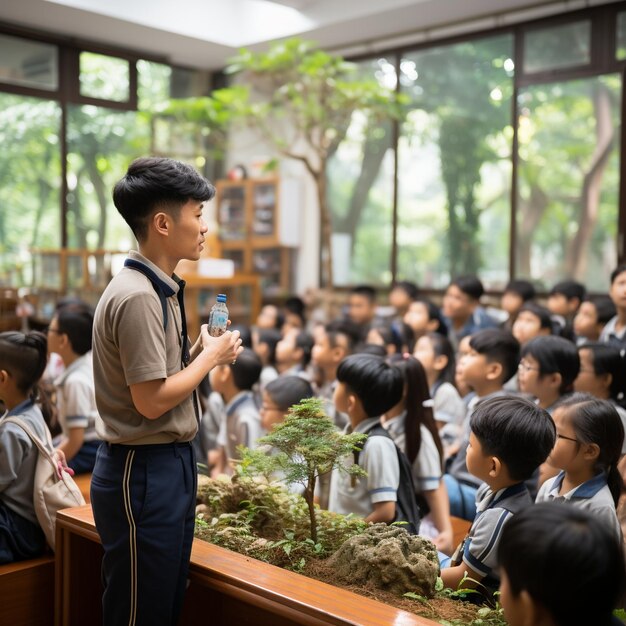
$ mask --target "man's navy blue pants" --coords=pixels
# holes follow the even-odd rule
[[[91,483],[91,499],[95,521],[104,549],[102,573],[104,587],[103,604],[103,626],[175,626],[181,610],[185,591],[194,529],[196,490],[196,467],[193,449],[190,443],[180,443],[131,446],[104,443],[99,447]]]

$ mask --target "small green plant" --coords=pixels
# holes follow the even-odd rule
[[[301,484],[304,488],[303,496],[308,506],[310,526],[310,537],[315,545],[318,541],[317,526],[314,499],[315,487],[319,476],[337,468],[354,476],[360,476],[365,474],[364,470],[355,463],[346,468],[342,463],[343,458],[352,454],[356,447],[366,439],[366,435],[358,433],[344,434],[337,431],[331,419],[324,413],[322,400],[310,397],[291,407],[283,422],[275,425],[272,432],[259,440],[259,444],[271,446],[273,450],[268,454],[261,450],[251,451],[243,450],[243,459],[238,471],[242,475],[261,475],[270,480],[272,476],[279,473],[286,484]]]

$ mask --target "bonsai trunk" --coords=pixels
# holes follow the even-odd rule
[[[304,494],[305,499],[308,507],[310,523],[311,537],[314,544],[317,544],[317,528],[314,504],[314,500],[315,484],[316,480],[315,475],[309,475],[308,482]]]

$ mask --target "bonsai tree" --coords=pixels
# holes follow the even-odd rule
[[[228,131],[237,122],[242,122],[270,144],[279,155],[302,162],[314,181],[319,208],[321,233],[321,262],[320,283],[322,287],[332,287],[331,212],[328,204],[326,167],[329,159],[347,132],[354,110],[366,117],[372,127],[402,116],[402,95],[380,85],[374,78],[361,78],[356,65],[316,48],[313,43],[294,38],[274,44],[267,52],[253,52],[243,48],[225,72],[232,74],[241,73],[242,80],[233,86],[213,91],[211,97],[191,100],[172,101],[162,113],[202,124],[204,135],[216,152],[224,151]]]
[[[273,453],[268,454],[261,449],[245,451],[241,469],[246,473],[255,472],[270,477],[280,471],[284,481],[289,484],[299,483],[304,486],[304,498],[308,507],[312,541],[317,544],[317,527],[314,500],[315,487],[319,476],[336,468],[356,476],[365,475],[364,470],[355,464],[346,469],[341,462],[342,458],[350,454],[366,439],[367,435],[358,433],[346,434],[337,431],[331,419],[324,413],[322,401],[317,398],[308,398],[291,407],[283,422],[275,425],[270,433],[258,440],[260,445],[265,444],[274,448]]]

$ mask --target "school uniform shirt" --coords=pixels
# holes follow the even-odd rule
[[[448,337],[456,352],[459,342],[466,336],[471,335],[481,330],[489,328],[494,328],[498,326],[498,322],[489,315],[483,307],[478,306],[462,328],[458,332],[453,329],[452,321],[448,318],[444,316],[444,320],[448,328]]]
[[[33,523],[38,524],[33,501],[34,481],[36,466],[38,458],[38,450],[24,430],[16,424],[6,423],[4,417],[0,422],[0,501],[14,512]],[[5,417],[16,416],[23,420],[44,443],[48,439],[47,427],[40,409],[30,399],[23,402],[7,413]]]
[[[218,439],[218,443],[223,446],[229,459],[239,459],[240,455],[236,448],[240,445],[253,449],[257,447],[257,440],[264,435],[265,431],[262,426],[259,411],[252,391],[246,390],[239,393],[224,407],[226,418],[222,423],[222,427]]]
[[[373,504],[380,502],[397,501],[397,496],[400,474],[396,448],[392,439],[384,436],[374,436],[367,439],[359,456],[359,465],[367,472],[367,476],[353,478],[345,472],[333,468],[330,487],[329,506],[330,511],[343,514],[354,514],[365,518],[374,511]],[[343,432],[365,432],[379,422],[379,417],[363,420],[353,431],[349,424]],[[347,469],[354,464],[354,455],[350,454],[342,459],[342,463]]]
[[[626,348],[626,326],[619,331],[616,330],[616,326],[618,321],[618,316],[615,316],[609,320],[602,330],[599,341],[617,347],[623,355]]]
[[[198,462],[206,463],[208,452],[214,449],[218,446],[218,440],[223,421],[225,421],[225,409],[223,399],[219,393],[214,391],[209,394],[206,403],[206,407],[201,419],[198,433],[193,444]]]
[[[455,387],[451,384],[447,382],[434,385],[431,389],[430,393],[433,403],[433,412],[435,420],[445,423],[439,430],[440,437],[444,446],[450,446],[458,441],[462,435],[462,427],[467,411],[466,406]]]
[[[412,465],[412,475],[416,492],[430,491],[438,488],[442,476],[440,455],[431,432],[421,423],[420,428],[421,441],[418,453]],[[404,412],[384,422],[383,426],[388,432],[398,448],[406,454],[406,437],[405,432],[406,410]]]
[[[324,411],[332,420],[338,430],[343,431],[349,423],[349,419],[348,415],[337,410],[334,404],[334,394],[337,383],[337,379],[321,386],[317,395],[318,398],[322,399]]]
[[[98,414],[95,398],[93,374],[92,352],[88,351],[68,366],[62,374],[54,382],[57,392],[57,402],[59,421],[64,435],[69,437],[69,430],[73,428],[84,428],[84,442],[99,440],[96,430],[96,421]]]
[[[623,407],[619,405],[612,399],[608,400],[613,406],[616,410],[621,419],[625,431],[626,433],[626,411]],[[626,436],[625,436],[622,448],[622,454],[626,454]]]
[[[557,476],[544,482],[537,495],[536,502],[557,501],[569,503],[577,507],[588,511],[605,522],[615,535],[621,544],[622,538],[621,528],[617,518],[614,501],[608,486],[605,473],[601,473],[564,494],[559,493],[566,473],[562,470]]]
[[[517,483],[494,493],[487,484],[481,485],[476,494],[476,517],[470,528],[467,539],[464,544],[462,558],[465,563],[475,571],[489,580],[498,581],[497,566],[497,551],[503,528],[513,515],[533,504],[532,499],[524,483]]]
[[[99,300],[94,317],[93,340],[93,365],[98,415],[96,428],[100,439],[112,443],[131,445],[156,444],[191,441],[198,431],[199,413],[196,394],[191,394],[157,419],[146,419],[136,408],[130,392],[130,385],[155,380],[164,380],[182,370],[182,317],[177,295],[183,284],[176,275],[169,276],[140,253],[130,250],[128,257],[145,265],[154,273],[166,292],[173,294],[166,298],[168,321],[166,329],[161,302],[149,278],[135,269],[124,267],[111,280]]]

